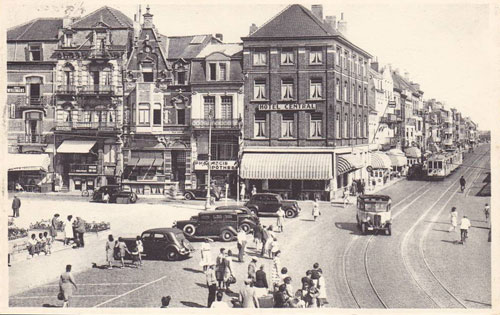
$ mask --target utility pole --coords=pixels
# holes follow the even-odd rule
[[[211,209],[211,193],[210,195],[211,187],[211,129],[212,123],[211,125],[212,119],[212,110],[210,110],[208,114],[209,125],[209,129],[208,150],[208,162],[207,183],[207,192],[205,208],[207,210]]]

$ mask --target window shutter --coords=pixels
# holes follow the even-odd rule
[[[43,44],[40,44],[40,61],[43,61],[44,60],[43,49]]]
[[[24,49],[25,51],[25,59],[26,61],[30,61],[30,57],[29,46],[28,44]]]

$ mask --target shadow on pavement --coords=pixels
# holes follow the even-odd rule
[[[200,287],[207,289],[208,288],[206,284],[200,283],[196,283],[196,285],[198,285]]]
[[[444,232],[449,233],[449,231],[448,230],[438,229],[433,229],[433,231]]]
[[[454,241],[450,240],[441,240],[442,242],[454,244],[458,244],[460,242],[457,240],[452,240]]]
[[[46,303],[42,305],[42,307],[53,308],[62,307],[60,306],[59,306],[51,304]]]
[[[183,268],[183,270],[195,273],[204,273],[203,271],[190,268]]]
[[[338,229],[348,230],[355,233],[352,234],[360,234],[359,229],[358,231],[357,223],[355,222],[336,222],[335,225]]]
[[[302,221],[308,221],[315,222],[315,220],[313,219],[299,219]]]
[[[186,301],[181,301],[181,303],[185,306],[189,307],[206,308],[206,306],[204,305],[199,304],[194,302]]]

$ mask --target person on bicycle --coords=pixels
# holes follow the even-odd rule
[[[459,179],[461,190],[462,193],[465,189],[466,181],[464,177],[462,175],[460,179],[460,181]]]

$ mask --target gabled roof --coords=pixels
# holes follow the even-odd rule
[[[249,38],[274,37],[308,37],[327,36],[338,35],[339,33],[331,29],[324,23],[318,19],[307,9],[301,5],[297,4],[294,4],[287,7],[277,15],[264,24],[253,33],[249,35]]]
[[[190,59],[195,58],[209,43],[216,42],[220,42],[214,39],[212,35],[208,34],[208,35],[201,35],[181,36],[168,37],[168,41],[167,45],[168,49],[167,55],[167,59],[181,59],[179,58]],[[200,43],[192,43],[196,36],[196,42],[201,38],[201,36],[205,37],[200,41]]]
[[[30,21],[24,24],[8,29],[7,34],[7,40],[31,40],[35,41],[54,40],[58,40],[58,30],[62,27],[63,23],[63,19],[59,18],[39,18]]]
[[[79,19],[72,24],[70,27],[78,29],[78,28],[83,29],[93,28],[97,24],[102,21],[112,29],[123,28],[133,28],[133,21],[122,12],[113,8],[107,6],[103,6],[95,11]]]
[[[204,58],[214,53],[221,53],[229,57],[233,56],[239,53],[243,50],[242,44],[232,44],[227,43],[229,44],[210,44],[203,48],[201,52],[197,55],[197,58]]]

